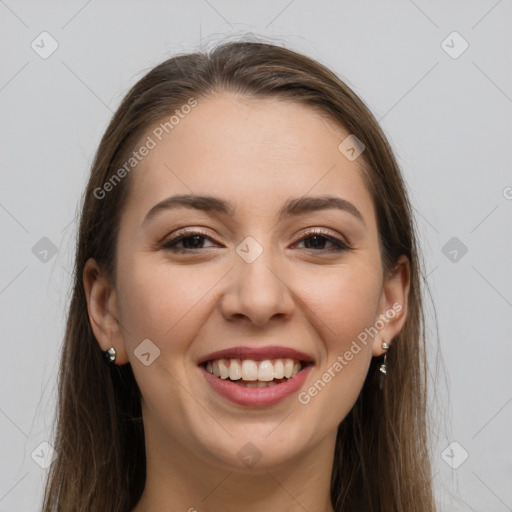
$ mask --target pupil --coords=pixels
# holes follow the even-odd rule
[[[185,238],[182,241],[186,248],[197,248],[197,244],[190,244],[187,242],[193,239],[194,239],[194,241],[199,243],[200,246],[201,240],[201,236],[199,235],[193,235]],[[186,247],[190,245],[192,246],[190,247]]]
[[[314,246],[312,247],[317,247],[322,244],[322,237],[318,236],[319,235],[315,235],[309,238],[310,241],[310,245]],[[311,241],[314,240],[318,243],[315,243],[311,244]]]

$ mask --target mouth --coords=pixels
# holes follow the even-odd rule
[[[210,374],[222,380],[228,381],[245,388],[266,388],[276,386],[287,382],[294,379],[301,372],[313,365],[312,361],[301,360],[289,358],[279,358],[259,360],[235,358],[220,358],[206,361],[200,365]]]
[[[215,394],[239,406],[260,408],[276,405],[292,396],[305,384],[311,370],[315,363],[314,359],[308,354],[289,347],[274,346],[241,346],[220,350],[204,356],[197,361],[208,386]]]

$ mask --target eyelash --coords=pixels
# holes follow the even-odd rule
[[[296,243],[299,243],[314,237],[318,237],[327,240],[336,246],[332,249],[323,249],[319,250],[313,249],[306,249],[315,252],[339,252],[352,250],[350,246],[321,229],[306,232]],[[211,237],[200,231],[182,231],[181,233],[162,244],[161,248],[177,253],[185,253],[196,252],[201,249],[194,249],[178,248],[175,246],[185,239],[194,237],[195,236],[199,236],[214,241]]]

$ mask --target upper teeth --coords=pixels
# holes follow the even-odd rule
[[[302,366],[300,362],[289,358],[280,359],[257,361],[247,359],[243,360],[237,359],[221,359],[209,361],[206,366],[207,371],[220,378],[225,379],[251,381],[257,380],[265,382],[271,381],[275,379],[289,378],[296,374],[301,370]]]

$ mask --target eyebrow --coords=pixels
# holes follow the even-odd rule
[[[212,196],[189,194],[168,197],[151,208],[144,218],[143,224],[155,217],[161,212],[182,207],[208,212],[214,212],[232,216],[235,214],[236,208],[232,202]],[[338,209],[349,213],[365,225],[364,218],[358,209],[350,202],[337,196],[329,195],[321,196],[305,196],[298,198],[294,198],[287,200],[278,212],[278,220],[280,221],[289,216],[296,216],[314,211],[330,209]]]

